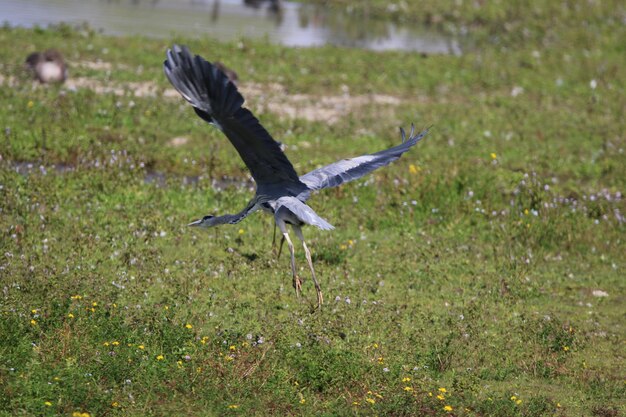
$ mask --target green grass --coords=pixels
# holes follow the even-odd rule
[[[209,40],[114,38],[63,27],[46,30],[0,29],[0,72],[7,80],[0,90],[0,231],[0,415],[322,415],[611,416],[624,414],[624,231],[626,178],[624,121],[626,71],[623,66],[625,27],[599,3],[580,2],[574,11],[553,10],[550,19],[530,7],[517,13],[515,23],[529,27],[524,41],[516,31],[498,30],[512,11],[491,5],[478,24],[478,14],[441,15],[449,25],[471,21],[468,43],[475,44],[462,57],[428,56],[397,52],[378,53],[329,47],[297,50],[249,40],[224,44]],[[21,74],[25,52],[52,46],[67,52],[73,78],[86,78],[105,85],[150,81],[162,91],[168,86],[161,70],[165,47],[180,41],[208,59],[222,59],[238,70],[243,84],[256,83],[271,95],[270,83],[280,83],[291,94],[342,96],[345,85],[352,94],[382,93],[402,100],[400,106],[365,105],[330,124],[279,115],[251,99],[248,104],[274,136],[288,145],[287,154],[300,173],[341,158],[380,150],[399,141],[398,125],[435,126],[426,139],[399,161],[363,180],[316,194],[309,204],[337,228],[331,233],[305,228],[326,301],[323,311],[314,312],[314,290],[307,278],[302,300],[293,294],[287,256],[276,260],[271,247],[271,218],[257,213],[236,226],[204,231],[186,229],[185,223],[204,214],[239,211],[253,194],[243,186],[214,190],[210,181],[226,176],[245,181],[247,172],[226,138],[202,122],[181,99],[95,93],[90,90],[35,86]],[[111,72],[75,64],[100,59],[111,64]],[[160,173],[164,181],[145,183],[146,175]],[[171,138],[187,136],[185,145],[171,146]],[[302,252],[297,251],[297,266],[307,266]],[[186,176],[200,176],[198,183],[186,184]]]

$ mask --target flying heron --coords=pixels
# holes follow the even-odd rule
[[[306,202],[313,191],[336,186],[359,178],[376,169],[387,165],[396,160],[427,134],[427,129],[416,135],[413,124],[409,136],[401,127],[402,144],[375,153],[342,160],[299,176],[279,146],[251,112],[243,106],[244,99],[233,82],[215,65],[197,55],[193,56],[186,47],[175,45],[167,53],[167,58],[164,63],[165,74],[174,87],[192,106],[199,117],[218,128],[227,136],[248,168],[256,184],[256,194],[240,213],[217,216],[208,215],[189,224],[189,226],[212,227],[224,224],[236,224],[252,213],[260,209],[273,214],[275,221],[289,247],[291,258],[291,269],[296,296],[300,295],[302,282],[296,271],[294,246],[286,229],[289,224],[302,244],[316,291],[318,308],[323,304],[323,295],[316,277],[310,253],[303,236],[301,227],[306,224],[315,226],[323,230],[330,230],[334,228],[330,223],[318,215]]]

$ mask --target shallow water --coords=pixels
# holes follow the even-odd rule
[[[113,35],[141,35],[160,38],[175,35],[197,37],[210,36],[227,42],[240,37],[266,38],[273,42],[291,46],[307,47],[327,44],[376,50],[405,50],[433,54],[461,54],[461,48],[456,40],[414,25],[402,25],[376,20],[357,18],[335,10],[331,12],[323,7],[281,1],[280,11],[273,11],[268,1],[250,0],[20,0],[2,0],[0,7],[0,20],[14,26],[30,27],[61,23],[78,24],[87,23],[94,28]]]

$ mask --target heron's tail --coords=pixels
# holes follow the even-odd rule
[[[179,93],[189,102],[193,105],[199,115],[204,118],[221,117],[227,117],[232,115],[243,105],[244,99],[235,86],[219,68],[199,56],[193,56],[185,46],[174,45],[172,49],[167,51],[167,58],[164,62],[164,71],[166,76]]]

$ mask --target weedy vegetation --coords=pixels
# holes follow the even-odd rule
[[[625,412],[624,349],[626,137],[624,132],[626,11],[620,2],[519,3],[443,1],[423,7],[444,9],[431,24],[463,32],[468,42],[462,56],[426,56],[404,52],[372,52],[331,47],[295,49],[244,39],[231,43],[176,38],[164,40],[106,37],[84,28],[0,29],[0,128],[0,415],[249,415],[618,416]],[[314,312],[315,293],[304,268],[304,298],[295,299],[286,255],[277,260],[271,248],[272,219],[258,213],[236,226],[193,231],[184,224],[205,214],[239,211],[252,195],[247,170],[226,138],[199,120],[184,101],[172,93],[161,70],[165,49],[175,42],[238,70],[248,105],[277,140],[286,143],[286,153],[300,173],[339,159],[377,151],[399,142],[398,126],[434,126],[428,137],[396,163],[360,181],[317,194],[309,204],[337,228],[331,234],[306,228],[326,302],[322,311]],[[40,86],[27,79],[21,65],[27,53],[53,46],[66,53],[71,77],[66,86]],[[375,19],[400,15],[375,0],[364,2]],[[306,266],[302,252],[297,264]]]

